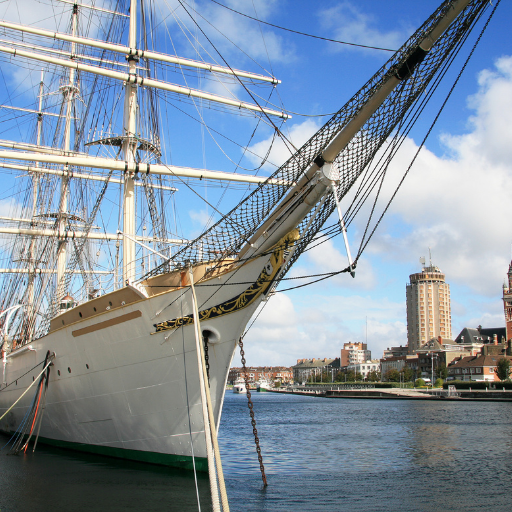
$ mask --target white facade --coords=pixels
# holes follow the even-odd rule
[[[357,364],[363,363],[371,359],[371,351],[367,350],[367,345],[363,343],[359,343],[347,342],[349,343],[344,343],[344,347],[341,351],[341,366],[344,367]]]
[[[349,371],[351,370],[362,375],[365,380],[371,371],[380,372],[380,361],[374,361],[368,360],[363,362],[347,366],[347,370]]]

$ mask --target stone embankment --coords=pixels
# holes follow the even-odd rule
[[[272,389],[268,391],[280,393],[307,395],[327,398],[390,399],[426,400],[483,401],[512,401],[512,391],[506,390],[469,390],[451,391],[440,389],[383,388],[368,388],[364,387],[356,388],[352,388],[326,384],[318,386],[296,386],[278,389]]]

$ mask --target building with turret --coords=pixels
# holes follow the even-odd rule
[[[506,340],[510,340],[512,337],[512,261],[509,266],[507,277],[507,281],[503,284],[503,296],[504,310],[506,326]]]
[[[424,265],[421,272],[410,275],[410,282],[406,287],[407,325],[408,347],[408,353],[413,354],[428,341],[434,338],[451,339],[451,305],[449,285],[445,281],[445,276],[438,267],[430,263],[429,267]]]

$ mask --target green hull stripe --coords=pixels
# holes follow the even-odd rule
[[[43,443],[49,445],[76,451],[85,452],[104,456],[173,467],[190,470],[194,469],[192,457],[183,455],[166,454],[154,452],[135,450],[118,448],[114,447],[64,441],[40,437],[37,443]],[[195,457],[195,467],[197,471],[204,472],[208,472],[208,466],[207,459],[202,457]]]

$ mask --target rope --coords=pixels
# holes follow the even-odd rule
[[[191,291],[192,291],[194,314],[195,320],[194,325],[200,382],[204,424],[208,457],[208,470],[210,477],[210,482],[212,497],[212,507],[214,512],[220,511],[219,496],[219,486],[222,503],[223,512],[229,512],[229,507],[221,461],[215,422],[212,405],[207,373],[205,364],[204,349],[201,339],[200,325],[197,299],[193,282],[193,270],[191,266],[189,271]],[[218,478],[218,488],[217,485],[217,476]],[[211,451],[212,447],[213,444],[213,452]]]
[[[0,417],[0,421],[9,413],[24,396],[31,388],[37,381],[38,380],[34,380],[8,410]],[[50,355],[50,360],[45,366],[41,372],[37,375],[37,379],[44,373],[47,368],[51,365],[55,356],[54,353],[51,357]]]
[[[32,368],[16,379],[11,382],[12,383],[7,384],[4,388],[0,390],[0,392],[4,390],[8,387],[10,386],[18,380],[22,378],[40,365],[45,363],[45,361],[42,361],[36,365]]]
[[[410,171],[433,129],[445,107],[454,90],[474,53],[498,6],[501,0],[498,0],[495,5],[471,50],[456,78],[437,114],[423,139],[407,169],[396,188],[382,213],[367,239],[366,241],[362,240],[360,248],[358,252],[357,259],[362,254],[383,218]],[[365,234],[369,226],[369,220],[365,230]]]
[[[186,361],[186,357],[187,353],[185,349],[185,336],[184,331],[185,330],[181,329],[182,337],[183,359],[183,365],[185,381],[185,394],[187,405],[187,412],[189,431],[190,443],[193,469],[197,503],[199,512],[201,512],[201,507],[199,493],[199,489],[197,477],[197,473],[192,433],[192,426],[190,408],[190,404],[188,387],[187,366]],[[184,316],[183,309],[183,300],[184,292],[178,298],[182,298],[180,306],[181,306],[181,315]]]
[[[269,26],[300,35],[325,41],[357,47],[377,50],[391,52],[397,51],[396,50],[380,47],[371,46],[332,39],[319,36],[298,31],[267,22],[240,12],[227,6],[220,3],[215,0],[210,0],[214,3],[239,15],[250,19]]]

